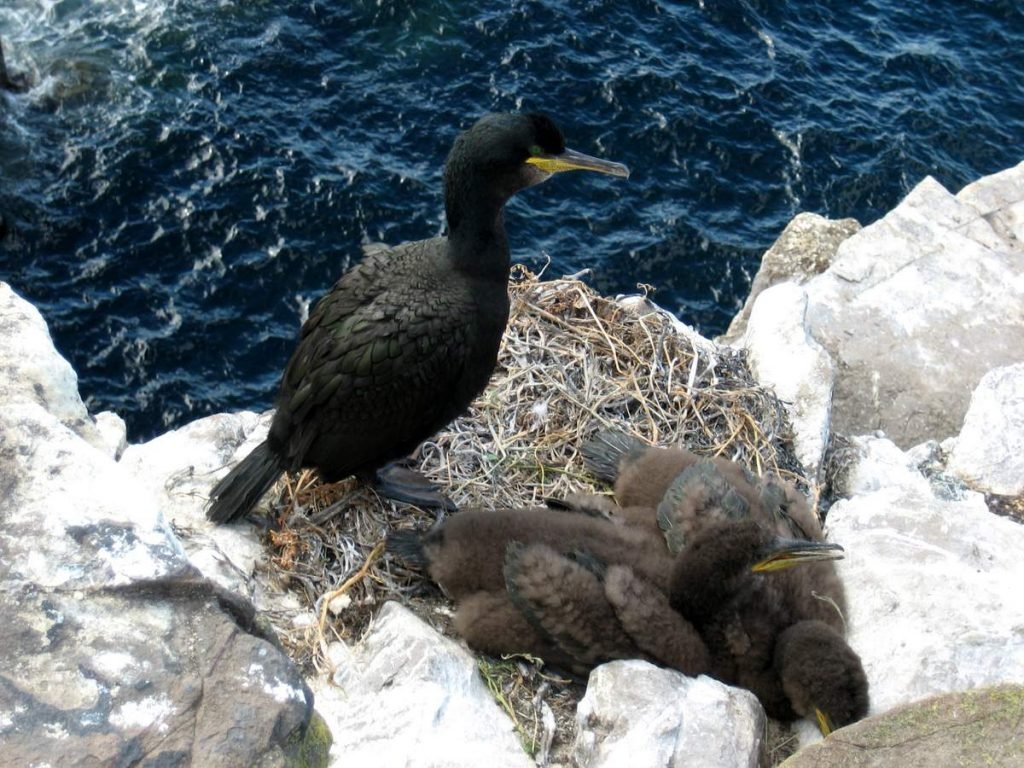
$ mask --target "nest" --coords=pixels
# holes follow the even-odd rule
[[[543,505],[545,499],[580,491],[605,491],[586,469],[579,448],[597,429],[615,427],[659,445],[681,444],[698,453],[738,460],[759,475],[768,471],[802,484],[785,413],[777,398],[754,381],[741,353],[713,345],[641,296],[618,301],[599,296],[577,279],[543,281],[519,268],[510,286],[511,314],[492,383],[466,414],[419,448],[418,467],[460,507],[515,507]],[[442,631],[449,631],[450,605],[424,578],[383,554],[382,540],[390,529],[430,527],[436,514],[383,500],[354,481],[323,485],[311,471],[286,480],[271,508],[283,525],[269,536],[273,576],[305,596],[319,620],[307,628],[282,627],[283,640],[299,663],[319,669],[327,665],[326,644],[336,639],[356,640],[384,600],[398,599]],[[513,717],[536,722],[537,688],[552,685],[550,676],[526,674],[524,663],[494,660],[516,670],[497,686]]]

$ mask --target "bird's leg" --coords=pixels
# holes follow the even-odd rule
[[[654,509],[646,507],[621,507],[609,496],[587,493],[570,493],[561,498],[546,498],[545,503],[548,508],[563,511],[573,512],[607,521],[615,525],[630,527],[650,533],[659,542],[662,537]]]
[[[601,519],[612,519],[619,506],[609,497],[596,494],[584,493],[570,493],[561,498],[545,498],[545,505],[551,509],[573,512]]]
[[[394,462],[383,467],[376,472],[371,481],[374,487],[379,494],[395,501],[412,504],[429,509],[439,509],[447,512],[457,510],[456,504],[420,473],[398,462]]]

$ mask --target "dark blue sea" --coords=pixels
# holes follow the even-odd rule
[[[92,410],[114,409],[127,419],[131,440],[141,440],[211,412],[269,408],[304,309],[359,257],[361,244],[425,238],[443,232],[441,166],[455,134],[488,110],[544,111],[556,118],[574,149],[627,163],[634,172],[629,182],[590,174],[564,174],[513,199],[506,217],[514,259],[552,276],[591,269],[590,283],[604,293],[635,292],[638,282],[657,286],[656,300],[709,336],[722,331],[744,299],[760,256],[797,212],[875,221],[929,173],[951,189],[1024,160],[1024,4],[1016,0],[705,0],[673,3],[637,0],[517,2],[264,0],[0,0],[0,32],[10,69],[26,73],[37,83],[26,95],[0,95],[0,210],[8,232],[0,241],[0,277],[42,309],[58,347],[79,372],[82,393]]]

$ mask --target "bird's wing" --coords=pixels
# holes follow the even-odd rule
[[[703,639],[691,623],[671,607],[667,595],[639,576],[629,566],[612,564],[607,570],[604,585],[605,594],[623,628],[638,648],[659,662],[691,676],[708,673],[711,667],[711,656]]]
[[[740,494],[730,484],[711,460],[705,459],[689,467],[677,476],[666,492],[657,510],[659,524],[664,532],[670,550],[675,554],[685,547],[697,532],[710,523],[725,520],[741,520],[749,515],[749,506]]]
[[[588,468],[601,480],[613,483],[618,479],[622,459],[633,459],[649,448],[641,441],[623,432],[612,429],[601,429],[581,444],[580,451]]]
[[[473,311],[472,298],[448,285],[436,285],[444,277],[432,270],[422,270],[422,261],[414,258],[416,248],[428,247],[430,240],[375,254],[353,268],[316,304],[302,330],[300,341],[284,372],[277,405],[280,415],[273,431],[285,442],[289,466],[302,463],[312,443],[326,432],[366,433],[363,448],[367,450],[375,431],[384,434],[390,426],[405,427],[411,433],[438,428],[453,416],[446,413],[438,415],[437,400],[455,396],[452,392],[474,350],[473,326],[464,319]],[[442,423],[416,428],[431,414]],[[424,274],[416,274],[412,265],[418,265]]]
[[[574,557],[563,554],[544,544],[523,544],[514,541],[507,548],[504,569],[507,591],[512,601],[531,625],[543,636],[569,656],[584,666],[592,666],[606,660],[640,655],[622,629],[604,593],[600,574],[595,572],[596,560],[590,557]]]

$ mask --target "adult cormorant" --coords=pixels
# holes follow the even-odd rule
[[[219,524],[245,516],[282,473],[314,466],[326,481],[337,481],[354,474],[375,483],[384,495],[423,504],[451,504],[411,470],[377,470],[414,450],[418,444],[462,413],[485,386],[493,370],[509,310],[507,287],[510,257],[503,221],[503,206],[514,193],[564,170],[588,170],[626,177],[627,167],[567,150],[562,134],[550,118],[537,114],[494,114],[485,116],[457,138],[446,162],[444,187],[448,236],[404,244],[372,253],[343,276],[317,304],[301,329],[299,342],[283,374],[272,423],[267,438],[213,488],[207,516]]]

